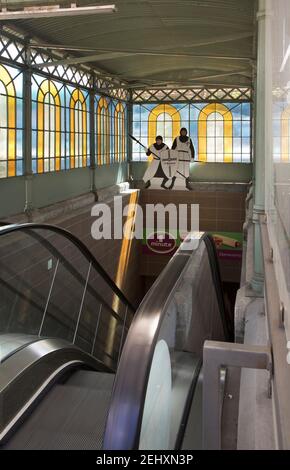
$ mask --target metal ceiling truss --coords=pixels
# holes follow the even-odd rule
[[[9,35],[8,33],[4,35],[0,29],[0,54],[1,58],[4,58],[12,62],[20,64],[25,64],[25,47],[24,43],[17,40]]]
[[[92,89],[94,85],[95,91],[121,100],[128,101],[130,95],[130,91],[122,86],[127,85],[119,81],[117,77],[111,76],[105,72],[100,72],[94,68],[83,66],[76,67],[69,65],[63,65],[45,66],[46,63],[54,62],[60,60],[64,57],[58,53],[48,52],[37,48],[35,41],[30,40],[19,34],[14,35],[12,30],[4,26],[0,30],[0,60],[9,65],[17,65],[20,69],[29,67],[31,72],[46,76],[52,79],[57,79],[69,84],[81,86],[87,89]],[[42,64],[41,70],[38,64]]]
[[[52,52],[50,48],[45,49],[46,45],[39,46],[35,39],[29,41],[25,36],[16,31],[15,33],[10,27],[3,26],[0,30],[0,58],[3,62],[20,67],[30,67],[32,72],[65,82],[83,87],[87,89],[93,89],[98,92],[117,99],[139,103],[146,102],[185,102],[192,101],[197,102],[214,101],[218,102],[227,101],[251,101],[253,97],[253,89],[248,86],[210,86],[198,87],[193,83],[187,87],[181,86],[177,88],[175,83],[170,87],[164,87],[160,84],[145,85],[139,89],[139,85],[129,84],[124,80],[120,81],[117,77],[100,70],[83,65],[75,67],[70,64],[71,61],[59,52]]]

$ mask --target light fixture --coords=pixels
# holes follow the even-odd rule
[[[9,10],[6,8],[2,8],[0,11],[0,20],[32,19],[46,17],[44,18],[53,17],[72,16],[83,15],[102,14],[106,14],[113,13],[117,11],[117,7],[113,4],[107,5],[98,5],[92,6],[78,7],[75,3],[71,3],[70,7],[62,8],[61,9],[60,5],[38,6],[38,7],[35,6],[25,7],[21,10]]]

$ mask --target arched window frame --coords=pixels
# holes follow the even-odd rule
[[[0,80],[4,87],[6,91],[7,107],[7,118],[6,122],[7,126],[7,159],[6,161],[8,166],[7,171],[7,176],[11,177],[16,175],[16,92],[14,84],[13,79],[7,69],[0,63]]]
[[[115,161],[125,161],[125,112],[123,104],[119,101],[117,105],[115,108],[114,118],[115,124]]]
[[[233,162],[233,117],[231,111],[224,105],[220,103],[211,103],[201,110],[198,120],[198,138],[199,156],[199,160],[206,162],[207,160],[207,125],[209,116],[213,113],[218,113],[222,115],[223,119],[224,133],[223,132],[224,144],[224,155],[223,159],[224,163],[229,163]]]
[[[179,135],[181,124],[181,117],[179,111],[173,106],[169,104],[160,104],[153,108],[149,114],[148,123],[148,148],[154,142],[156,137],[157,131],[157,127],[158,117],[162,114],[167,114],[171,117],[172,121],[172,139]]]
[[[100,97],[98,102],[97,113],[97,135],[98,163],[99,165],[106,164],[110,164],[110,121],[109,108],[109,104],[108,100],[104,97]],[[104,141],[105,153],[102,152],[102,143]],[[104,116],[102,116],[102,112],[104,109]]]
[[[55,163],[54,170],[58,172],[61,168],[60,158],[61,156],[61,112],[59,92],[55,84],[50,80],[45,80],[40,84],[37,96],[37,173],[44,173],[44,150],[45,132],[51,132],[46,130],[45,115],[44,111],[45,105],[45,97],[49,94],[53,99],[55,110],[55,119],[54,126],[55,140],[54,157]]]
[[[82,91],[78,89],[74,89],[71,94],[70,105],[70,167],[75,169],[75,161],[76,155],[75,140],[76,126],[75,124],[76,106],[79,101],[81,103],[82,123],[82,166],[85,167],[87,166],[87,109],[86,100]]]

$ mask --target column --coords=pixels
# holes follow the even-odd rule
[[[92,74],[92,87],[90,91],[90,170],[91,176],[90,189],[94,194],[97,199],[97,190],[95,181],[96,177],[95,173],[97,168],[96,163],[96,154],[95,137],[96,133],[95,116],[95,101],[96,79],[95,74]]]
[[[266,36],[267,22],[270,16],[268,0],[259,0],[259,10],[257,14],[258,30],[257,71],[256,85],[255,140],[255,163],[254,167],[255,175],[253,220],[254,226],[254,272],[251,284],[252,289],[258,294],[262,294],[264,281],[263,262],[259,221],[259,217],[265,213],[265,162],[266,152],[270,150],[266,147],[268,127],[267,120],[270,118],[267,114],[266,103],[268,90],[267,89],[266,52]]]
[[[133,135],[133,109],[132,94],[132,90],[129,90],[129,97],[127,105],[127,173],[129,184],[133,183],[132,170],[132,141],[130,137],[129,139],[129,134]]]
[[[24,210],[30,222],[32,219],[33,202],[32,191],[33,178],[32,167],[32,149],[31,112],[31,65],[30,46],[28,41],[26,47],[25,56],[26,66],[27,66],[24,72],[24,78],[23,82],[24,92],[24,118],[23,116],[24,124],[24,164],[25,186],[25,201]]]

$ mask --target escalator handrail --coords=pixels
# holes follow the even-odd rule
[[[84,243],[77,237],[67,230],[57,226],[49,224],[35,223],[25,223],[23,224],[8,224],[0,227],[0,236],[4,236],[16,232],[34,230],[47,230],[58,234],[64,237],[74,244],[84,256],[88,260],[103,279],[109,286],[112,290],[131,311],[135,313],[136,309],[127,298],[107,273]]]
[[[189,251],[185,241],[170,261],[144,298],[132,322],[122,353],[114,385],[104,438],[104,450],[130,450],[138,448],[144,405],[151,366],[160,331],[169,305],[183,278],[184,273],[192,259],[196,248]],[[213,254],[208,248],[205,241],[210,236],[204,233],[199,236],[199,246],[203,241],[210,260],[212,279],[215,284],[220,278],[218,274],[213,275],[217,266],[214,260],[212,260]],[[227,339],[227,332],[224,330],[224,338]],[[224,315],[225,311],[221,310],[219,314]],[[225,326],[225,319],[222,319],[222,325]],[[221,289],[221,284],[214,290]],[[220,308],[219,298],[217,300]],[[134,348],[134,354],[131,353]]]

